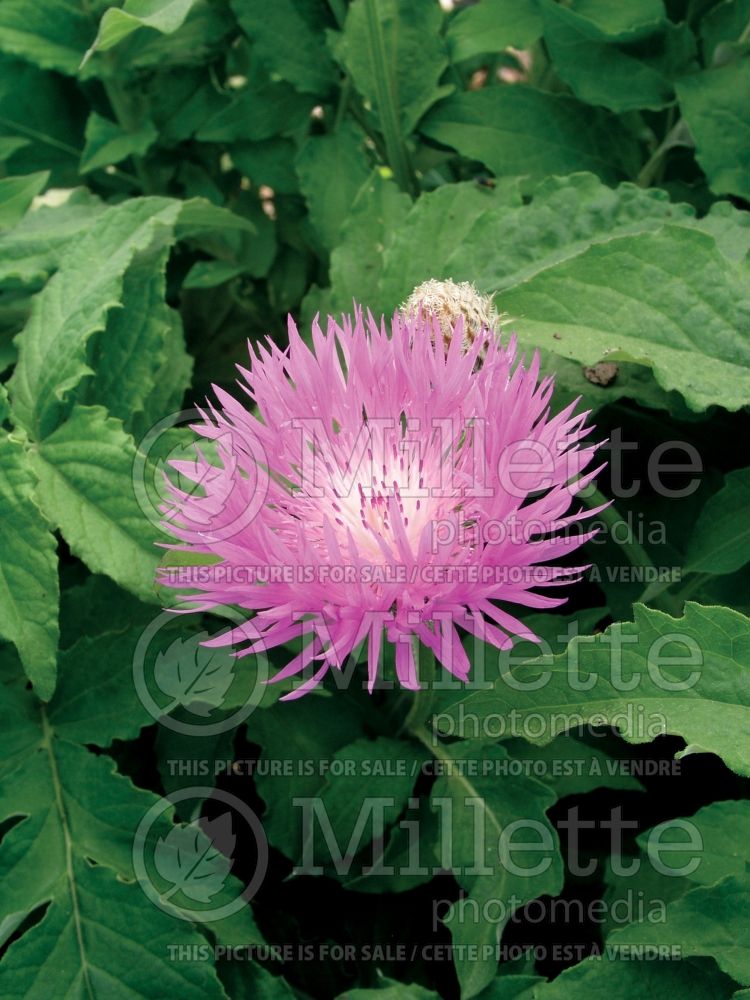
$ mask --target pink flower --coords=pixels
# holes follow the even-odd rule
[[[311,349],[289,319],[289,348],[250,345],[251,367],[239,369],[256,412],[216,387],[219,409],[210,404],[197,429],[216,453],[209,459],[198,446],[196,461],[174,463],[178,471],[201,488],[188,492],[171,486],[174,507],[167,526],[183,552],[207,554],[212,563],[196,572],[193,593],[181,596],[195,611],[230,604],[256,613],[212,643],[237,645],[239,657],[298,639],[303,625],[312,638],[273,680],[306,673],[289,697],[298,697],[320,681],[329,668],[341,669],[350,652],[367,640],[369,690],[375,685],[383,636],[395,646],[396,673],[403,687],[419,688],[412,640],[423,642],[450,673],[466,681],[471,668],[458,629],[505,650],[515,636],[535,638],[509,607],[551,608],[565,599],[538,592],[577,580],[584,568],[546,564],[580,547],[593,533],[575,529],[589,511],[569,513],[574,497],[601,469],[584,474],[598,446],[584,445],[586,413],[574,414],[576,402],[551,417],[552,378],[539,379],[539,355],[526,367],[516,357],[515,337],[503,347],[493,333],[483,333],[464,351],[460,323],[448,346],[430,318],[394,316],[390,330],[359,311],[339,324],[329,316],[326,333],[314,322]],[[165,582],[176,587],[185,584],[165,574]]]

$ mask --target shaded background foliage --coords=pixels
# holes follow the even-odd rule
[[[748,490],[750,167],[750,4],[745,0],[571,0],[485,0],[446,11],[433,0],[127,0],[121,8],[94,0],[3,0],[0,4],[0,498],[0,624],[3,689],[2,964],[5,996],[184,997],[387,997],[636,997],[667,990],[684,998],[730,997],[750,985],[748,885],[744,862],[748,833]],[[535,616],[534,625],[551,644],[572,615],[585,633],[634,628],[640,640],[624,654],[630,670],[642,666],[646,638],[666,633],[675,614],[705,653],[705,671],[690,701],[658,694],[669,733],[645,744],[629,724],[585,742],[561,733],[550,744],[447,742],[442,751],[459,759],[666,760],[689,744],[679,775],[547,781],[522,775],[477,784],[494,824],[529,815],[554,828],[572,806],[599,823],[619,807],[636,823],[624,851],[642,857],[645,831],[671,816],[693,816],[711,858],[696,877],[671,880],[668,923],[614,928],[521,918],[506,929],[503,944],[578,944],[580,951],[538,961],[435,960],[170,961],[167,945],[357,944],[488,944],[498,927],[465,919],[471,901],[512,892],[499,873],[479,878],[339,875],[287,879],[301,848],[292,797],[321,794],[341,838],[351,829],[351,809],[380,788],[396,796],[403,818],[417,818],[428,857],[438,841],[430,798],[459,796],[449,777],[411,782],[231,775],[217,782],[260,813],[272,848],[269,872],[252,907],[218,924],[185,923],[156,908],[135,884],[131,846],[139,820],[158,798],[187,784],[168,768],[170,759],[425,759],[425,749],[392,733],[409,700],[384,690],[369,699],[353,688],[279,707],[274,687],[247,722],[213,740],[181,738],[155,723],[135,694],[131,674],[137,643],[160,609],[154,579],[160,534],[134,495],[133,473],[151,427],[218,384],[231,387],[248,338],[282,337],[288,311],[307,325],[316,312],[349,310],[353,299],[387,315],[429,276],[471,281],[495,299],[525,347],[540,347],[545,371],[557,374],[556,406],[582,394],[603,435],[637,442],[616,474],[643,484],[617,504],[637,538],[641,565],[681,566],[685,581],[667,590],[622,581],[623,548],[612,541],[588,548],[596,572],[559,615]],[[593,877],[574,877],[559,856],[550,872],[517,887],[525,899],[611,900],[626,889],[606,861],[610,843],[599,827],[583,845],[600,863]],[[689,441],[703,460],[699,490],[678,500],[654,489],[647,460],[668,441]],[[578,962],[606,938],[611,942],[679,943],[682,962]],[[163,818],[164,841],[203,851],[222,806],[208,797],[201,813]],[[189,447],[191,433],[178,423],[146,454],[144,482],[156,480],[163,457]],[[180,620],[160,634],[162,663],[216,622]],[[478,713],[534,707],[495,689],[473,705]],[[232,879],[248,880],[257,860],[250,842],[233,852]],[[248,698],[250,667],[214,710],[229,713]],[[619,365],[615,381],[599,385],[584,369],[606,359]],[[605,683],[605,641],[596,639],[585,662]],[[432,926],[433,901],[462,899],[442,923]],[[562,692],[559,701],[586,714],[602,708]],[[393,816],[387,849],[396,859],[405,849]],[[668,894],[645,874],[630,889]],[[690,477],[685,471],[662,480],[678,491]],[[612,695],[608,713],[627,704]]]

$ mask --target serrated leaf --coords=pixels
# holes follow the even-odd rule
[[[706,572],[714,574],[732,573],[750,561],[750,526],[747,522],[746,516],[750,501],[750,467],[728,473],[723,488],[710,498],[700,513],[691,536],[685,559],[685,572]]]
[[[133,484],[133,468],[136,452],[134,440],[124,432],[121,422],[108,416],[103,408],[77,406],[67,421],[39,445],[33,456],[33,466],[39,480],[39,503],[46,515],[60,530],[73,551],[95,572],[104,573],[145,601],[156,601],[154,577],[158,562],[157,535],[136,502]]]
[[[45,438],[66,415],[65,397],[89,371],[86,361],[86,344],[92,334],[104,328],[108,311],[120,301],[124,274],[136,254],[157,244],[169,243],[173,238],[173,228],[180,211],[180,202],[161,198],[132,199],[111,208],[98,218],[83,239],[73,245],[62,266],[35,300],[30,319],[19,339],[19,360],[10,385],[14,417],[37,439]]]
[[[369,103],[380,120],[382,131],[391,130],[407,136],[431,106],[453,90],[453,86],[438,83],[448,65],[446,46],[439,33],[443,17],[439,6],[430,0],[413,0],[408,4],[401,4],[394,0],[354,0],[348,9],[343,33],[336,43],[336,53],[347,69],[358,91]]]
[[[74,394],[78,402],[89,405],[101,404],[131,432],[136,425],[154,422],[168,412],[168,403],[175,395],[179,402],[188,384],[192,370],[192,359],[187,353],[179,314],[165,303],[166,285],[165,272],[170,246],[164,246],[155,251],[137,254],[124,276],[122,287],[122,308],[109,312],[105,329],[90,341],[88,356],[95,374],[84,381]]]
[[[231,6],[239,24],[252,44],[253,51],[270,72],[287,81],[300,91],[316,94],[326,94],[338,80],[338,73],[325,44],[325,30],[334,24],[328,5],[321,0],[277,0],[272,4],[259,3],[255,0],[231,0]]]
[[[498,86],[452,96],[435,107],[420,124],[420,132],[439,143],[452,148],[465,157],[481,161],[496,175],[526,175],[534,178],[585,170],[593,171],[607,183],[614,183],[630,173],[639,159],[635,141],[609,112],[588,106],[572,98],[519,86]],[[550,130],[550,120],[555,122],[554,130]]]
[[[92,111],[87,122],[85,137],[87,141],[81,156],[80,170],[82,174],[120,162],[130,156],[143,156],[158,138],[158,132],[151,121],[144,122],[138,129],[132,131],[126,130],[118,124]]]
[[[12,226],[22,218],[35,196],[41,192],[46,185],[50,175],[48,171],[42,171],[30,175],[7,177],[0,179],[0,227]]]
[[[626,182],[612,190],[591,173],[576,173],[563,177],[550,177],[532,186],[523,202],[515,181],[490,191],[469,183],[446,185],[422,196],[413,207],[403,225],[397,228],[386,250],[381,285],[386,311],[402,302],[416,285],[431,277],[472,281],[486,295],[515,286],[561,261],[573,257],[595,243],[608,241],[616,236],[658,229],[667,221],[693,223],[689,206],[671,204],[663,191],[645,190]],[[434,245],[440,249],[434,258],[430,250]]]
[[[58,621],[59,590],[56,545],[54,537],[46,525],[36,505],[34,495],[36,479],[24,448],[0,431],[0,609],[0,634],[15,644],[27,675],[41,698],[49,699],[54,691],[56,679],[56,653],[59,634]]]
[[[676,88],[681,110],[696,144],[696,158],[707,176],[711,190],[718,194],[734,194],[746,199],[750,198],[750,125],[746,111],[748,94],[750,90],[750,57],[746,56],[725,66],[682,77],[677,83]]]
[[[84,188],[79,188],[72,191],[65,203],[56,207],[43,205],[26,214],[22,220],[11,229],[0,234],[0,280],[4,283],[11,282],[38,287],[59,267],[68,246],[72,241],[81,239],[86,230],[90,228],[96,217],[104,212],[107,207],[101,200]]]
[[[76,885],[76,894],[53,900],[41,922],[12,944],[2,963],[5,997],[27,1000],[44,1000],[54,995],[105,997],[111,1000],[162,1000],[165,994],[182,996],[187,1000],[225,1000],[226,995],[212,965],[205,961],[186,962],[172,960],[172,948],[200,949],[205,946],[205,938],[189,924],[175,920],[153,905],[136,885],[121,883],[108,868],[91,866],[87,861],[75,858],[70,869]]]
[[[587,365],[606,360],[624,360],[649,365],[662,388],[681,392],[689,408],[697,413],[715,403],[733,411],[750,401],[750,344],[742,333],[750,317],[750,303],[746,295],[747,278],[742,265],[732,266],[717,249],[714,239],[696,230],[666,225],[661,231],[614,239],[550,268],[498,297],[497,306],[511,315],[510,327],[530,342]]]
[[[721,757],[730,769],[744,775],[750,774],[750,693],[747,665],[750,660],[750,622],[745,616],[728,608],[702,606],[688,602],[683,616],[677,619],[638,604],[634,606],[635,621],[612,625],[604,633],[591,637],[573,639],[564,653],[526,661],[514,669],[515,685],[509,685],[503,673],[508,669],[506,654],[491,655],[501,670],[491,689],[468,691],[444,709],[445,725],[458,735],[469,734],[488,717],[508,721],[508,714],[515,709],[516,726],[522,727],[525,715],[538,712],[547,720],[542,733],[529,741],[543,745],[571,727],[596,719],[603,726],[611,722],[628,742],[643,743],[664,732],[676,735]],[[518,691],[517,681],[524,681],[525,690]],[[577,684],[570,685],[571,669]],[[580,691],[582,678],[589,687]],[[538,686],[529,691],[529,680]]]
[[[542,35],[543,22],[534,0],[482,0],[481,3],[459,10],[450,22],[446,36],[452,59],[458,62],[481,54],[501,52],[510,46],[519,49],[526,49]]]

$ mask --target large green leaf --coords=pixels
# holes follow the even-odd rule
[[[356,740],[361,734],[359,715],[353,712],[343,712],[334,698],[313,698],[278,704],[268,709],[256,711],[249,720],[247,728],[248,739],[262,747],[261,761],[266,761],[255,780],[260,794],[266,803],[264,826],[270,842],[290,858],[296,860],[302,855],[302,813],[300,807],[294,805],[294,800],[316,796],[325,783],[325,763],[340,749]],[[273,774],[274,762],[288,762],[278,774]]]
[[[156,546],[157,535],[136,502],[133,484],[133,467],[136,453],[135,442],[123,429],[120,421],[108,416],[103,408],[78,406],[72,411],[71,418],[40,444],[33,455],[33,465],[39,480],[38,492],[40,505],[47,516],[60,530],[73,551],[95,572],[104,573],[146,601],[156,601],[154,579],[159,556]]]
[[[19,340],[19,361],[10,384],[14,416],[31,435],[40,440],[54,430],[69,409],[64,398],[90,370],[86,360],[86,346],[91,335],[105,327],[108,311],[121,300],[123,275],[137,253],[169,243],[173,238],[173,229],[180,212],[180,202],[160,198],[135,199],[111,208],[96,220],[85,237],[72,246],[61,267],[35,301],[31,317]]]
[[[607,10],[590,5],[582,10],[558,4],[552,0],[539,0],[544,19],[544,38],[557,74],[570,85],[576,96],[590,104],[603,106],[619,113],[643,108],[657,110],[675,100],[671,77],[686,70],[695,52],[695,42],[689,30],[672,25],[667,20],[661,3],[651,1],[629,4],[617,22],[607,19]]]
[[[6,995],[43,997],[59,990],[62,980],[70,984],[71,995],[157,998],[168,981],[189,996],[223,996],[210,963],[182,965],[171,960],[166,944],[199,944],[205,941],[184,919],[176,919],[158,907],[134,883],[134,833],[148,810],[161,804],[157,796],[136,788],[128,779],[116,773],[111,758],[93,753],[80,744],[108,745],[113,739],[133,737],[147,718],[132,686],[131,663],[140,628],[127,633],[108,633],[75,645],[61,663],[61,683],[49,706],[42,706],[20,683],[5,684],[0,692],[0,714],[3,720],[3,791],[0,801],[1,818],[16,820],[0,845],[0,864],[4,885],[0,924],[5,938],[36,908],[50,903],[45,916],[12,945],[2,964]],[[173,826],[168,812],[158,817],[155,829],[171,841],[187,828]],[[246,907],[245,926],[257,938]],[[180,898],[171,893],[175,912]]]
[[[609,183],[622,179],[633,171],[638,158],[636,142],[610,113],[584,104],[571,97],[555,95],[523,86],[497,86],[456,95],[439,103],[420,124],[420,132],[441,144],[452,148],[465,157],[481,161],[496,175],[524,175],[540,178],[553,174],[584,170],[593,171]]]
[[[186,352],[180,316],[165,303],[165,270],[170,247],[164,246],[155,251],[137,254],[124,277],[122,291],[122,308],[109,312],[105,330],[95,335],[89,356],[94,375],[84,381],[75,396],[80,403],[104,405],[111,415],[122,420],[126,429],[131,431],[136,423],[159,420],[168,412],[166,405],[176,393],[178,400],[188,385],[192,368],[192,359]]]
[[[750,341],[744,333],[750,316],[746,266],[729,264],[710,236],[690,228],[665,226],[661,231],[614,239],[591,247],[578,256],[550,268],[499,296],[498,306],[511,315],[511,325],[526,341],[552,349],[561,355],[589,365],[605,359],[633,361],[650,366],[663,389],[680,391],[690,409],[700,411],[715,403],[733,411],[750,402]]]
[[[383,248],[405,218],[410,202],[408,196],[399,190],[393,181],[384,177],[379,170],[375,170],[360,191],[353,203],[348,217],[342,226],[341,239],[331,255],[330,273],[332,286],[327,311],[334,313],[351,311],[353,301],[360,302],[378,312],[388,312],[391,307],[382,297],[380,282],[383,254]]]
[[[12,228],[0,234],[0,281],[40,287],[60,265],[70,243],[81,239],[87,229],[91,227],[96,217],[106,210],[106,205],[84,188],[79,188],[72,191],[64,203],[55,207],[43,205],[29,212]]]
[[[683,77],[677,84],[677,92],[682,112],[696,144],[696,157],[707,176],[712,191],[718,194],[734,194],[746,199],[750,198],[750,123],[746,112],[750,86],[750,57],[746,56],[728,65]]]
[[[446,35],[451,55],[454,61],[469,59],[480,54],[501,52],[510,46],[520,49],[528,48],[542,34],[543,22],[536,4],[531,0],[482,0],[481,3],[459,10],[451,20]]]
[[[58,608],[59,590],[55,539],[47,527],[35,503],[35,477],[23,447],[0,431],[0,587],[2,594],[0,601],[0,634],[15,644],[24,667],[39,696],[47,700],[54,691],[56,672],[56,655],[58,639]]]
[[[6,53],[26,59],[44,69],[51,69],[75,76],[83,56],[93,37],[94,26],[83,5],[73,0],[43,0],[30,4],[22,0],[6,0],[0,6],[0,49]]]
[[[200,954],[206,946],[205,938],[188,924],[175,920],[150,903],[136,886],[123,884],[108,868],[93,866],[84,859],[74,858],[69,869],[76,890],[54,899],[41,921],[11,946],[2,964],[5,997],[20,1000],[45,1000],[54,995],[106,997],[110,1000],[161,1000],[166,995],[178,995],[186,1000],[225,1000],[226,995],[212,965],[204,961],[174,961],[184,946],[183,954]]]
[[[493,294],[512,287],[564,260],[577,255],[595,243],[605,242],[616,236],[657,229],[668,221],[693,220],[688,206],[671,204],[663,191],[644,190],[628,182],[611,189],[589,173],[578,173],[563,177],[550,177],[532,186],[524,203],[515,181],[491,191],[470,183],[446,185],[421,197],[385,248],[381,290],[385,310],[397,307],[419,283],[431,277],[472,281],[482,293]]]
[[[744,872],[741,876],[732,875],[712,886],[698,886],[667,905],[664,923],[633,923],[612,932],[607,941],[614,947],[641,946],[679,946],[681,956],[688,958],[695,956],[711,956],[722,970],[742,985],[750,985],[750,955],[746,943],[750,937],[750,877]]]
[[[734,572],[750,560],[750,527],[746,517],[750,501],[750,467],[729,473],[722,489],[709,499],[699,516],[691,536],[686,558],[686,571],[719,574]]]
[[[440,856],[440,865],[453,868],[456,878],[468,894],[453,905],[445,920],[456,948],[455,963],[463,999],[477,995],[495,976],[497,969],[496,945],[513,909],[541,895],[559,893],[563,883],[563,867],[555,831],[545,814],[555,801],[555,793],[545,785],[526,775],[501,775],[495,768],[502,768],[508,755],[503,748],[461,744],[438,744],[437,755],[444,768],[431,793],[431,800],[441,812],[441,846],[450,845],[450,859]],[[514,847],[523,840],[525,847],[516,852]]]
[[[510,671],[507,654],[490,652],[487,664],[498,664],[487,676],[494,681],[489,688],[467,689],[444,708],[438,719],[439,729],[467,737],[497,735],[498,730],[544,745],[559,733],[583,724],[614,725],[628,742],[643,743],[664,732],[682,737],[692,748],[719,755],[730,768],[743,775],[750,775],[750,670],[750,620],[732,609],[687,603],[683,617],[678,619],[636,603],[634,610],[635,621],[615,624],[596,636],[574,638],[564,653],[525,661]],[[545,723],[538,735],[523,727],[528,715],[541,716]]]
[[[301,190],[307,201],[310,221],[316,232],[323,247],[329,250],[336,246],[342,223],[346,220],[359,190],[371,175],[364,150],[364,134],[354,127],[346,125],[332,135],[310,137],[300,151],[295,162]]]
[[[254,0],[231,0],[231,6],[241,27],[251,42],[253,50],[270,71],[302,91],[318,94],[326,94],[337,81],[338,74],[325,42],[325,30],[335,25],[328,6],[321,0],[277,0],[271,5]]]

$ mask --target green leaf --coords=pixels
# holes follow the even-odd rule
[[[278,704],[270,708],[254,712],[247,724],[248,739],[262,747],[262,760],[288,762],[279,774],[272,774],[273,762],[255,776],[257,788],[267,807],[264,816],[264,828],[271,843],[291,859],[297,859],[302,855],[301,808],[293,804],[294,799],[316,796],[326,781],[321,764],[329,760],[336,751],[353,742],[361,735],[359,715],[351,711],[343,712],[335,698],[314,697],[309,699]]]
[[[450,22],[446,36],[452,59],[457,62],[482,54],[500,52],[509,47],[524,49],[529,47],[542,35],[543,21],[533,0],[483,0],[478,4],[458,11]]]
[[[381,292],[386,310],[397,307],[419,283],[431,277],[472,281],[482,293],[493,294],[521,283],[561,261],[576,256],[595,243],[606,242],[617,236],[657,229],[666,221],[694,223],[689,206],[671,204],[663,191],[642,189],[627,181],[612,190],[591,173],[576,173],[563,177],[548,178],[531,186],[523,202],[515,179],[490,191],[470,183],[446,185],[422,196],[413,207],[403,225],[398,227],[385,251]]]
[[[750,688],[747,681],[747,658],[750,654],[748,618],[728,608],[704,607],[689,602],[679,620],[639,604],[634,605],[635,621],[615,624],[599,635],[574,638],[564,653],[528,660],[515,667],[511,685],[507,654],[489,654],[498,666],[497,680],[487,689],[467,690],[438,716],[438,730],[472,738],[490,725],[504,725],[509,735],[519,734],[542,746],[559,734],[581,724],[614,725],[628,742],[643,743],[665,732],[683,738],[688,744],[718,755],[736,773],[750,775],[750,753],[743,735],[750,719]],[[530,713],[540,714],[547,722],[540,736],[527,737],[522,722]]]
[[[714,962],[633,960],[616,960],[616,956],[590,958],[566,969],[551,982],[535,985],[526,992],[518,994],[518,1000],[569,1000],[572,996],[580,1000],[599,1000],[603,996],[613,1000],[630,1000],[634,998],[674,996],[684,1000],[729,1000],[735,987],[730,979],[718,970]]]
[[[19,0],[5,0],[0,6],[0,49],[8,54],[21,57],[44,69],[57,70],[71,76],[76,75],[83,55],[91,41],[93,29],[89,16],[75,0],[39,0],[32,4]]]
[[[314,98],[300,94],[285,82],[279,81],[246,87],[228,101],[212,115],[202,122],[196,133],[196,137],[200,142],[225,143],[236,141],[257,142],[281,135],[291,135],[308,123]]]
[[[660,924],[633,923],[612,932],[607,941],[614,947],[650,945],[654,946],[679,944],[682,957],[711,956],[721,969],[739,983],[747,986],[750,982],[750,957],[744,944],[750,936],[750,908],[747,903],[750,892],[750,877],[745,872],[740,876],[732,875],[714,885],[696,887],[677,900],[667,904],[665,921]]]
[[[557,4],[554,0],[539,0],[544,19],[544,38],[556,71],[580,99],[590,104],[603,106],[618,113],[641,109],[659,110],[675,100],[671,76],[687,69],[695,51],[695,42],[690,32],[669,24],[660,3],[646,2],[628,6],[621,23],[609,23],[601,18],[601,8],[589,7],[586,12]]]
[[[744,57],[726,66],[683,77],[676,85],[681,110],[696,144],[696,158],[707,177],[711,190],[717,194],[735,194],[747,200],[750,196],[750,124],[746,113],[747,97],[750,92],[750,57]]]
[[[525,175],[536,178],[582,170],[593,171],[609,184],[633,173],[639,158],[635,141],[611,114],[601,109],[590,107],[570,97],[555,95],[523,86],[498,86],[456,95],[440,103],[420,124],[420,131],[429,138],[454,149],[463,156],[480,161],[496,175]],[[551,120],[555,123],[554,130],[550,129]]]
[[[48,171],[43,171],[29,175],[0,178],[0,226],[12,226],[20,220],[29,207],[34,197],[40,193],[46,185],[50,175]]]
[[[82,174],[120,162],[130,156],[143,156],[158,138],[158,133],[152,122],[146,122],[134,131],[130,131],[93,111],[89,117],[85,131],[86,144],[81,157],[80,170]]]
[[[218,260],[214,261],[198,261],[191,268],[183,282],[183,288],[190,289],[201,289],[212,288],[227,282],[243,273],[245,269],[243,265],[232,264],[226,261]]]
[[[329,251],[337,245],[340,230],[362,185],[369,179],[370,171],[365,155],[363,142],[364,134],[354,126],[346,124],[332,135],[310,137],[302,147],[296,159],[296,166],[300,188],[308,204],[310,222],[315,230],[323,247]]]
[[[180,398],[189,383],[192,370],[192,358],[187,354],[179,315],[165,303],[165,270],[170,247],[164,246],[154,251],[137,254],[125,274],[122,287],[122,308],[109,312],[105,329],[94,336],[89,346],[89,361],[95,374],[84,381],[75,393],[77,402],[105,406],[111,415],[122,420],[126,430],[131,430],[140,417],[155,420],[164,416],[164,411],[153,405],[152,394],[156,392],[158,403],[165,402],[165,378],[172,378],[169,395],[177,388]],[[163,371],[169,367],[169,376]]]
[[[0,234],[0,280],[4,283],[17,283],[35,288],[40,287],[60,265],[70,244],[81,239],[97,217],[105,211],[107,206],[85,188],[74,189],[64,203],[56,207],[42,205],[26,214],[20,222],[11,229]]]
[[[122,8],[110,7],[104,13],[95,39],[85,56],[85,62],[96,51],[105,51],[116,45],[138,28],[145,27],[153,28],[163,34],[170,34],[176,31],[184,22],[196,0],[127,0]]]
[[[358,194],[342,227],[340,241],[331,254],[330,274],[331,286],[330,312],[351,312],[353,299],[375,310],[389,311],[389,306],[381,298],[380,283],[384,246],[404,220],[411,202],[392,180],[386,179],[379,170],[375,170]]]
[[[73,410],[70,419],[40,444],[33,457],[33,465],[39,480],[39,503],[46,515],[60,530],[73,551],[95,572],[104,573],[145,601],[156,602],[154,577],[158,561],[155,532],[136,502],[132,478],[136,449],[132,438],[123,431],[121,422],[108,416],[103,408],[78,406]]]
[[[714,574],[732,573],[750,561],[750,526],[747,522],[746,513],[750,504],[750,468],[736,470],[727,474],[724,487],[709,499],[699,516],[691,537],[686,557],[685,572],[706,572]]]
[[[511,315],[512,327],[525,339],[589,366],[601,360],[626,360],[648,365],[662,389],[680,391],[690,409],[697,413],[715,403],[733,411],[750,401],[747,370],[750,365],[750,345],[743,333],[750,311],[746,292],[747,278],[743,266],[732,266],[717,249],[714,239],[694,229],[666,225],[660,232],[612,239],[542,272],[498,297],[498,307]]]
[[[330,765],[333,770],[314,796],[335,837],[336,845],[324,844],[316,817],[312,819],[310,829],[306,831],[312,857],[322,866],[336,868],[342,858],[345,869],[341,874],[348,875],[353,858],[348,848],[356,852],[376,836],[374,819],[366,829],[369,835],[359,828],[370,804],[374,802],[383,805],[380,814],[385,830],[394,823],[406,806],[415,784],[428,757],[422,748],[403,740],[380,737],[374,740],[359,739],[337,750],[332,756]],[[365,865],[376,864],[376,869],[367,880],[378,883],[377,860],[380,852],[376,845],[374,852],[364,851]],[[303,857],[308,857],[303,845]]]
[[[54,691],[57,668],[56,655],[59,632],[58,625],[59,588],[55,539],[45,524],[35,503],[35,477],[23,447],[0,432],[0,588],[0,634],[16,646],[25,670],[40,698],[49,699]]]
[[[390,131],[401,136],[409,135],[430,106],[453,90],[452,85],[441,85],[439,81],[448,65],[447,51],[440,33],[443,16],[439,6],[431,0],[413,0],[405,5],[393,0],[354,0],[348,10],[344,31],[336,46],[337,54],[350,75],[358,92],[368,101],[378,118],[385,136]]]
[[[132,199],[111,208],[98,218],[83,239],[73,245],[62,266],[35,300],[31,316],[19,340],[19,361],[10,384],[13,413],[18,422],[36,439],[42,439],[54,430],[70,409],[64,398],[90,370],[86,362],[86,346],[91,335],[105,327],[108,311],[120,302],[124,274],[136,254],[149,248],[167,244],[173,239],[173,228],[180,211],[180,202],[160,198]]]
[[[545,814],[557,798],[552,790],[529,776],[500,774],[496,769],[504,767],[508,755],[503,747],[483,747],[466,743],[439,746],[437,758],[445,766],[431,793],[432,808],[443,810],[441,824],[449,823],[450,866],[467,895],[453,905],[445,921],[451,932],[462,999],[475,996],[491,982],[497,971],[496,946],[513,909],[541,895],[559,893],[563,884],[563,866],[556,833]],[[505,919],[500,919],[500,905],[505,907]],[[514,851],[522,840],[526,844],[522,850]],[[440,857],[441,868],[449,860]]]
[[[137,886],[122,884],[107,867],[93,867],[85,860],[75,859],[70,869],[77,892],[52,901],[42,921],[11,946],[2,964],[6,997],[40,1000],[63,991],[70,996],[105,996],[113,1000],[160,1000],[167,992],[191,1000],[225,1000],[225,994],[211,964],[205,961],[174,961],[171,950],[183,946],[188,953],[199,953],[206,943],[204,937],[190,925],[174,919],[152,904]]]
[[[253,51],[270,72],[287,81],[300,91],[316,94],[327,94],[337,82],[338,73],[325,44],[325,29],[334,25],[328,5],[321,0],[277,0],[272,4],[260,3],[256,0],[231,0],[231,7],[241,27],[251,42]]]

